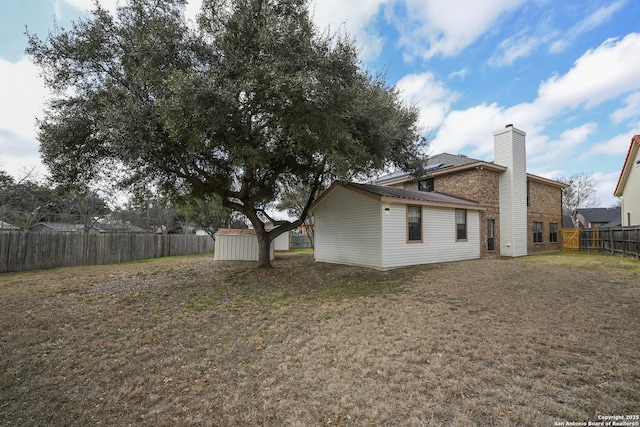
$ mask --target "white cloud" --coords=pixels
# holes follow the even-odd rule
[[[517,9],[526,0],[485,0],[482,4],[478,3],[471,4],[466,0],[405,0],[406,8],[406,16],[401,17],[398,26],[401,36],[401,44],[417,54],[427,59],[439,54],[446,56],[454,55],[491,29],[500,16],[507,12]]]
[[[559,139],[551,140],[543,134],[545,127],[564,111],[582,106],[589,108],[606,101],[612,100],[632,91],[640,90],[640,56],[636,54],[640,49],[640,34],[633,33],[620,40],[608,40],[597,48],[586,52],[566,74],[554,76],[540,85],[538,96],[534,101],[506,107],[495,104],[483,104],[451,112],[446,116],[431,146],[431,152],[464,152],[474,157],[491,159],[493,151],[492,132],[510,123],[527,132],[527,151],[532,160],[559,161],[574,146],[582,143],[595,132],[595,125],[591,123],[581,124],[563,133]],[[634,107],[637,94],[627,97],[627,107],[620,109],[614,117],[629,116]]]
[[[410,74],[403,77],[396,85],[402,92],[406,99],[407,104],[418,105],[421,110],[419,124],[424,129],[431,129],[439,127],[444,120],[446,114],[450,109],[451,103],[455,101],[457,95],[449,90],[440,82],[435,77],[432,73],[426,72],[421,74]]]
[[[589,138],[597,129],[597,123],[587,123],[580,126],[568,129],[561,133],[558,138],[551,140],[544,138],[538,138],[536,142],[528,152],[531,155],[529,157],[532,163],[551,164],[563,154],[567,157],[567,153],[578,153],[582,150],[580,146],[587,142]]]
[[[631,118],[635,118],[640,117],[640,90],[628,96],[625,100],[625,106],[614,111],[610,116],[611,120],[616,124],[620,123],[625,120]]]
[[[600,201],[599,206],[608,207],[615,205],[619,200],[613,195],[619,178],[620,172],[616,172],[608,173],[594,172],[592,173],[593,179],[597,184],[596,191],[596,196]]]
[[[631,138],[631,133],[623,133],[613,137],[604,142],[593,144],[591,148],[583,157],[586,158],[596,155],[615,155],[626,156],[629,146]],[[620,164],[620,168],[622,168],[622,164]]]
[[[41,79],[37,68],[29,59],[25,58],[16,63],[8,62],[0,57],[0,95],[1,99],[0,106],[0,128],[11,128],[14,132],[23,136],[34,136],[34,130],[35,114],[42,111],[43,102],[47,99],[49,93]]]
[[[42,116],[42,107],[49,94],[38,74],[38,70],[32,62],[25,58],[16,63],[12,63],[0,58],[0,167],[10,173],[16,175],[25,167],[39,164],[38,142],[36,140],[35,120],[37,115]]]
[[[506,124],[504,117],[504,109],[495,104],[483,104],[464,110],[453,111],[447,115],[436,136],[431,142],[429,150],[432,154],[447,152],[453,154],[465,153],[471,156],[493,161],[493,131],[500,129]],[[467,151],[470,147],[471,152]]]
[[[577,127],[568,129],[561,133],[558,143],[565,145],[572,148],[576,147],[582,143],[588,140],[589,136],[594,133],[597,128],[597,123],[587,123]]]
[[[466,67],[462,69],[451,73],[447,76],[451,79],[455,78],[459,78],[460,80],[464,80],[465,78],[469,73],[469,69],[470,68]]]
[[[615,2],[601,7],[577,23],[567,31],[563,32],[564,38],[556,41],[551,45],[550,50],[551,53],[559,53],[565,49],[577,38],[582,34],[596,28],[606,22],[609,21],[612,15],[623,7],[627,2],[627,0],[619,0]]]
[[[546,41],[544,37],[538,36],[531,36],[524,32],[504,40],[499,45],[498,54],[489,60],[489,64],[495,66],[500,66],[511,65],[515,61],[520,58],[529,56],[533,51]]]
[[[56,3],[62,1],[66,3],[71,6],[81,10],[94,10],[94,0],[57,0]],[[99,0],[100,5],[105,9],[113,13],[116,9],[122,2],[119,0]]]
[[[60,20],[60,4],[63,2],[80,10],[84,10],[89,11],[94,9],[94,0],[55,0],[54,5],[56,11],[56,15]],[[188,19],[194,20],[201,7],[202,0],[188,0],[185,10],[185,14]],[[118,6],[126,4],[126,0],[98,0],[99,4],[105,9],[114,14]]]
[[[640,89],[640,54],[640,33],[630,33],[621,40],[613,39],[608,39],[597,48],[588,51],[575,62],[571,70],[562,76],[554,76],[540,86],[538,102],[554,110],[566,107],[576,107],[583,103],[586,107],[591,107],[608,100],[614,99],[626,93]]]
[[[365,0],[357,1],[331,0],[312,0],[310,4],[310,11],[314,22],[322,32],[329,27],[331,32],[346,32],[356,38],[357,45],[361,47],[363,60],[372,59],[379,57],[385,40],[368,29],[369,25],[384,5],[391,3],[394,0]]]

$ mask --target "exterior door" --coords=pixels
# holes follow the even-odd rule
[[[494,251],[495,249],[495,220],[493,219],[487,219],[487,250],[490,251]]]

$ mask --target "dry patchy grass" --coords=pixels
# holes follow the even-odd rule
[[[558,254],[507,260],[493,259],[424,266],[384,272],[313,262],[312,254],[281,255],[272,270],[257,270],[252,263],[214,262],[210,256],[186,257],[142,263],[0,275],[0,425],[329,425],[338,426],[361,425],[552,425],[557,421],[596,421],[599,414],[638,414],[640,410],[640,342],[639,338],[640,262],[613,257]]]

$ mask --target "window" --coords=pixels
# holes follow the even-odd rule
[[[419,206],[407,206],[407,218],[408,242],[422,242],[422,208]]]
[[[550,223],[549,226],[549,242],[552,243],[557,243],[558,241],[558,224],[556,223]]]
[[[495,249],[495,220],[493,219],[487,219],[487,250],[490,251],[494,251]]]
[[[527,180],[526,187],[526,192],[527,207],[530,207],[530,181]]]
[[[456,223],[456,240],[467,240],[467,227],[466,214],[466,210],[462,209],[455,209]]]
[[[627,212],[627,225],[630,226],[631,226],[631,212]]]
[[[435,179],[432,178],[428,179],[424,179],[419,181],[418,186],[419,191],[429,192],[433,192],[434,190],[434,180]]]
[[[543,241],[542,235],[543,223],[541,222],[533,222],[533,242],[536,243],[542,243]]]

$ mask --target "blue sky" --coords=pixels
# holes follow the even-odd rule
[[[493,160],[493,132],[511,123],[527,133],[527,167],[529,172],[551,178],[579,173],[593,173],[602,207],[617,202],[612,195],[632,136],[640,133],[640,2],[636,0],[435,0],[315,0],[311,5],[314,19],[319,27],[348,32],[357,39],[363,63],[371,72],[386,71],[389,84],[398,85],[406,101],[417,104],[421,110],[421,124],[429,131],[430,153],[459,153],[485,160]],[[42,105],[48,94],[29,58],[23,54],[26,46],[25,27],[42,37],[56,25],[68,28],[71,21],[86,16],[92,0],[1,0],[0,6],[0,168],[18,177],[27,169],[34,167],[43,174],[47,171],[40,165],[35,134],[35,117],[42,117]],[[186,15],[193,17],[199,8],[200,0],[190,0]],[[117,0],[100,0],[109,11],[116,8]]]

